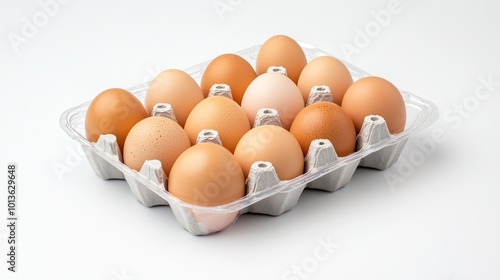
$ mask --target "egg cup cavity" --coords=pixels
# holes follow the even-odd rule
[[[137,180],[135,180],[135,176],[125,175],[125,178],[129,186],[132,193],[144,206],[149,207],[164,205],[170,205],[167,201],[151,190],[151,186],[148,186],[141,182]],[[162,168],[161,162],[158,160],[146,160],[138,174],[144,177],[151,185],[159,191],[164,190],[167,182],[167,177],[164,172]]]
[[[256,202],[249,206],[244,212],[247,212],[277,216],[292,209],[297,203],[300,196],[306,185],[305,183],[301,187],[289,190],[280,186],[280,181],[276,172],[271,162],[259,161],[252,164],[249,175],[246,181],[247,195],[256,194],[274,188],[279,188],[280,192]]]
[[[391,136],[386,122],[382,116],[374,115],[370,115],[365,117],[360,133],[357,136],[357,143],[356,150],[358,151],[369,147],[383,140],[390,138]],[[359,165],[365,167],[381,170],[383,170],[394,164],[398,159],[408,139],[406,138],[393,144],[388,145],[380,150],[371,153],[362,158]]]
[[[124,179],[123,172],[111,164],[110,165],[110,160],[114,160],[116,161],[123,162],[122,154],[118,145],[116,136],[112,134],[104,134],[99,137],[97,142],[89,146],[86,145],[82,145],[82,148],[91,166],[98,176],[105,180],[116,179]],[[102,153],[100,155],[94,150],[98,150]]]
[[[389,134],[384,120],[379,116],[369,116],[365,118],[361,131],[357,136],[357,147],[355,152],[345,157],[338,157],[329,140],[319,139],[312,142],[305,158],[305,173],[290,180],[280,181],[271,163],[257,162],[252,166],[250,174],[246,182],[247,193],[243,198],[227,204],[211,207],[198,206],[181,201],[165,190],[165,186],[168,182],[159,161],[155,160],[146,161],[140,171],[133,170],[124,164],[114,135],[102,135],[95,144],[90,142],[84,137],[84,127],[85,113],[89,106],[90,101],[66,110],[60,117],[60,126],[69,136],[80,143],[90,164],[98,176],[105,180],[114,179],[125,179],[135,197],[145,206],[168,205],[181,226],[194,235],[207,235],[223,230],[235,222],[240,215],[249,212],[277,216],[293,208],[305,188],[318,189],[332,192],[346,186],[358,166],[373,168],[383,170],[396,162],[411,135],[428,127],[438,119],[439,115],[436,105],[409,92],[401,91],[407,111],[407,124],[405,130],[393,135]],[[299,42],[308,61],[316,57],[329,54],[310,44]],[[257,45],[236,53],[249,61],[254,66],[261,45]],[[208,61],[184,70],[199,83]],[[144,83],[127,90],[144,102],[149,83]],[[272,116],[274,112],[265,108],[264,117],[260,120],[260,124],[274,124],[280,126],[279,116]],[[369,74],[347,62],[342,61],[350,71],[354,81]]]
[[[327,139],[318,139],[313,141],[312,141],[305,159],[305,170],[306,172],[314,173],[317,169],[325,166],[338,164],[341,160],[337,155],[331,142]],[[330,192],[335,191],[345,186],[351,179],[361,159],[356,159],[344,165],[340,165],[337,169],[325,174],[319,178],[308,183],[306,188],[314,189],[318,189]]]

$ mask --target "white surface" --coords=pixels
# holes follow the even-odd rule
[[[19,186],[18,273],[6,272],[6,220],[2,218],[0,230],[0,279],[7,279],[285,279],[359,279],[419,279],[440,280],[497,279],[500,275],[500,194],[498,174],[498,132],[500,88],[498,17],[499,4],[495,1],[401,1],[394,15],[377,31],[373,14],[387,8],[391,1],[329,1],[290,2],[286,1],[198,0],[172,3],[167,1],[72,1],[63,5],[16,51],[9,39],[11,32],[21,36],[25,17],[31,21],[43,11],[38,1],[1,1],[0,27],[1,127],[1,172],[11,160],[18,163]],[[345,59],[373,74],[387,78],[399,87],[431,100],[438,105],[442,117],[436,124],[410,139],[398,163],[386,171],[358,169],[350,183],[338,192],[305,191],[295,208],[279,217],[246,214],[231,227],[215,235],[200,237],[193,236],[178,226],[170,209],[166,207],[146,208],[134,198],[124,181],[103,181],[96,176],[74,142],[58,127],[59,116],[65,109],[91,99],[99,92],[110,87],[129,87],[150,79],[162,69],[185,68],[227,52],[234,52],[264,41],[274,34],[284,34],[319,46],[337,57]],[[495,81],[490,94],[479,100],[474,95],[482,77]],[[371,27],[374,35],[366,46],[355,44],[357,30]],[[417,144],[431,141],[433,135],[441,135],[441,142],[424,154]],[[341,49],[347,43],[359,48],[359,52],[349,57]],[[222,3],[233,6],[220,17],[213,6]],[[1,188],[0,211],[6,213],[6,188]],[[57,177],[55,165],[67,166],[67,172]],[[387,175],[399,176],[400,181],[390,184]],[[468,109],[460,114],[455,110],[465,102]],[[293,274],[295,266],[300,267],[303,275]],[[330,241],[333,245],[327,251],[323,246]],[[410,170],[405,162],[416,163]]]

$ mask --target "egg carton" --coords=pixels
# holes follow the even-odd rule
[[[166,190],[168,180],[164,173],[158,160],[147,160],[139,171],[134,170],[123,164],[121,154],[114,135],[102,135],[96,143],[90,142],[85,138],[84,125],[85,115],[91,101],[68,109],[61,115],[60,126],[72,138],[80,143],[90,164],[97,175],[105,180],[116,179],[125,180],[134,196],[144,205],[148,207],[168,205],[181,226],[194,235],[205,235],[221,231],[235,222],[239,216],[248,213],[254,213],[278,216],[292,209],[297,203],[303,191],[307,188],[333,192],[347,185],[358,167],[364,167],[383,170],[395,163],[398,159],[408,139],[411,135],[428,127],[438,119],[439,115],[436,105],[407,91],[401,91],[407,111],[407,121],[405,130],[397,134],[391,135],[383,118],[375,115],[366,117],[357,139],[356,152],[344,157],[338,157],[332,144],[326,139],[318,139],[312,142],[305,158],[305,173],[291,180],[280,181],[271,163],[260,161],[253,164],[246,182],[246,195],[238,200],[224,205],[207,207],[190,204],[180,200]],[[316,57],[329,54],[314,46],[303,42],[299,42],[306,55],[308,61]],[[255,67],[256,58],[261,45],[257,45],[236,53],[246,59]],[[204,70],[210,61],[208,61],[184,70],[199,83]],[[143,102],[149,82],[127,89]],[[220,143],[216,131],[203,131],[197,141]],[[343,61],[355,81],[370,74],[348,63]],[[259,123],[279,125],[272,116],[272,110],[263,109]],[[155,114],[173,118],[168,104],[159,104]],[[320,88],[314,98],[321,98],[322,93]],[[227,94],[224,87],[220,85],[218,89]]]

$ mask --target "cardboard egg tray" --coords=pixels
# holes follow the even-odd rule
[[[199,206],[183,202],[166,191],[167,179],[158,160],[146,161],[140,171],[133,170],[122,163],[122,158],[114,135],[102,135],[96,143],[89,142],[85,137],[84,126],[85,114],[91,101],[66,110],[61,116],[60,125],[69,136],[80,143],[90,164],[98,176],[105,180],[114,179],[124,179],[137,199],[144,205],[148,207],[163,205],[169,205],[180,225],[194,235],[205,235],[221,231],[235,222],[240,215],[247,213],[256,213],[277,216],[293,208],[306,188],[323,190],[327,192],[333,192],[347,185],[358,167],[365,167],[383,170],[395,163],[398,159],[409,136],[429,126],[438,119],[437,107],[432,103],[406,91],[401,91],[407,109],[407,123],[404,131],[394,135],[390,135],[383,117],[374,115],[366,117],[361,130],[357,137],[357,145],[354,153],[344,157],[338,157],[332,144],[327,139],[318,139],[312,142],[305,158],[305,169],[303,174],[291,180],[283,181],[279,180],[271,162],[255,162],[246,181],[246,195],[238,200],[224,205],[209,207]],[[329,54],[312,45],[299,42],[305,53],[308,61],[316,57]],[[209,61],[184,70],[199,83]],[[257,55],[261,45],[258,45],[236,53],[246,59],[254,66]],[[220,142],[216,131],[202,131],[197,142]],[[343,60],[354,81],[369,74]],[[149,84],[145,83],[128,89],[143,102]],[[171,118],[169,105],[160,105],[156,113]],[[270,110],[264,110],[260,124],[273,124],[273,119],[265,116]]]

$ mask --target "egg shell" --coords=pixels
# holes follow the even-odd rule
[[[342,104],[342,109],[352,118],[358,134],[367,115],[378,115],[383,117],[387,124],[390,133],[395,134],[403,131],[406,123],[406,108],[405,103],[401,94],[394,84],[383,78],[374,76],[369,76],[360,79],[353,83],[346,91]]]
[[[221,205],[235,201],[239,199],[245,195],[245,188],[243,171],[233,154],[225,148],[217,144],[211,143],[200,143],[191,147],[181,154],[173,165],[168,182],[167,190],[176,197],[186,202],[197,205],[204,206],[214,206]]]
[[[301,92],[305,102],[307,102],[310,92],[314,86],[321,86],[325,85],[328,86],[332,94],[333,100],[336,104],[341,105],[343,97],[347,89],[353,82],[352,77],[347,67],[339,60],[330,56],[320,56],[310,61],[304,68],[301,73],[297,84]]]
[[[209,129],[216,130],[218,133],[223,146],[227,148],[231,152],[233,152],[240,138],[251,128],[250,123],[244,110],[233,100],[223,96],[212,96],[205,99],[195,106],[188,117],[184,128],[193,146],[195,144],[199,133],[204,129]]]
[[[241,106],[245,111],[252,126],[253,126],[257,113],[259,109],[270,108],[277,110],[283,127],[288,130],[293,120],[300,110],[304,109],[304,102],[299,88],[287,77],[281,74],[275,73],[265,73],[255,78],[248,87],[243,97]]]
[[[253,79],[255,79],[257,75],[250,63],[240,56],[235,54],[222,54],[211,61],[204,71],[200,83],[204,96],[207,97],[210,91],[210,88],[215,84],[225,84],[230,87],[233,100],[240,104],[244,93],[246,89]]]
[[[267,40],[260,49],[256,61],[256,68],[257,76],[267,72],[268,68],[272,66],[281,66],[285,68],[287,72],[287,76],[296,84],[297,83],[301,72],[307,63],[307,59],[303,50],[299,44],[295,40],[288,36],[284,35],[275,35]]]
[[[317,102],[305,107],[296,117],[291,127],[290,131],[299,142],[304,156],[306,156],[312,141],[318,139],[328,139],[332,144],[338,156],[343,157],[355,152],[356,142],[356,131],[353,122],[350,117],[341,107],[334,103],[330,102]]]
[[[146,110],[138,98],[126,90],[118,88],[111,88],[102,92],[95,97],[90,104],[87,110],[85,118],[85,130],[87,139],[92,142],[96,142],[102,134],[112,134],[116,136],[118,145],[121,151],[123,151],[124,142],[131,128],[139,121],[147,117]]]
[[[248,177],[250,169],[253,163],[259,161],[264,161],[272,163],[280,180],[290,180],[302,174],[304,169],[304,157],[300,145],[291,133],[284,128],[274,125],[263,125],[252,129],[245,134],[241,139],[236,148],[234,154],[241,166],[246,177]]]
[[[172,106],[177,120],[181,126],[184,126],[186,119],[191,111],[200,101],[204,99],[203,92],[195,80],[188,74],[182,70],[174,69],[168,69],[157,75],[151,82],[148,88],[145,98],[145,105],[146,111],[150,116],[156,103],[167,103]]]
[[[146,160],[159,160],[162,165],[162,169],[168,177],[174,162],[181,153],[191,146],[188,136],[178,123],[166,117],[152,116],[142,120],[132,127],[125,141],[124,146],[123,158],[126,165],[135,170],[139,171]]]

